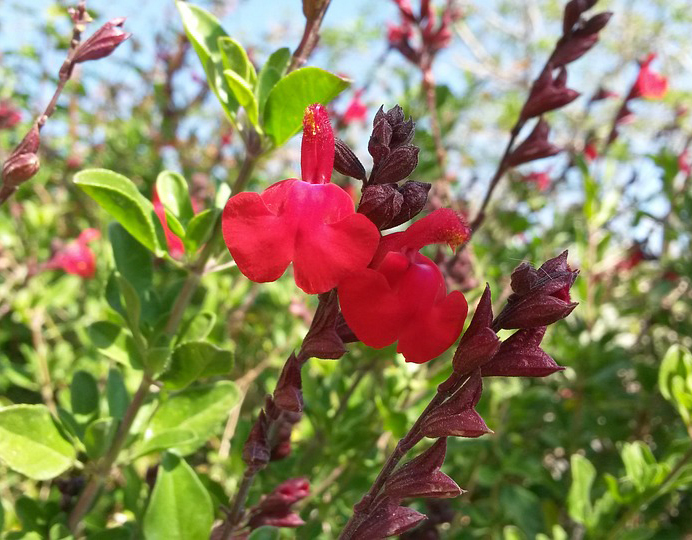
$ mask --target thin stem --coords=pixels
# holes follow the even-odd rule
[[[502,157],[499,163],[485,195],[482,203],[474,219],[471,224],[471,229],[470,234],[471,236],[480,228],[484,221],[486,209],[492,197],[493,193],[504,174],[508,169],[507,160],[513,148],[514,143],[525,122],[519,119],[512,129],[510,134],[510,138],[506,146]]]
[[[59,77],[56,89],[50,101],[41,115],[37,118],[36,125],[39,130],[44,126],[47,120],[54,112],[59,98],[67,82],[71,77],[74,65],[73,60],[76,51],[80,43],[81,35],[84,30],[86,24],[91,20],[86,10],[86,0],[80,0],[75,11],[72,15],[74,22],[70,44],[67,55],[58,73]],[[18,186],[14,185],[12,186],[0,186],[0,206],[15,192]],[[14,156],[19,147],[17,147],[10,155],[10,157]]]
[[[126,441],[135,418],[148,395],[151,379],[145,374],[125,413],[122,421],[119,426],[110,449],[98,465],[81,494],[68,518],[68,525],[71,531],[76,534],[81,520],[91,507],[97,496],[99,489],[110,471]]]
[[[242,482],[238,489],[231,508],[220,537],[223,540],[230,540],[232,536],[236,526],[239,522],[242,516],[244,509],[244,505],[255,476],[258,470],[248,468],[244,473]]]
[[[460,376],[455,383],[444,390],[439,390],[429,403],[405,436],[399,440],[394,451],[390,454],[377,477],[368,491],[354,507],[354,512],[340,535],[338,540],[348,540],[352,538],[357,529],[365,520],[373,509],[372,505],[384,485],[400,461],[423,437],[420,432],[421,426],[431,412],[436,409],[447,399],[457,391],[468,380],[468,376]]]
[[[436,91],[434,78],[431,69],[427,69],[423,71],[423,79],[422,83],[431,124],[431,129],[435,148],[436,158],[443,177],[446,181],[446,172],[447,154],[444,147],[442,135],[437,112]]]
[[[326,0],[317,13],[307,19],[302,38],[297,49],[295,50],[287,72],[290,72],[304,65],[310,55],[316,46],[319,40],[319,31],[322,21],[331,1],[332,0]]]

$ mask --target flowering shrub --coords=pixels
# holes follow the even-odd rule
[[[601,11],[595,0],[494,5],[425,0],[373,3],[352,29],[340,15],[359,6],[303,0],[295,48],[267,48],[294,35],[291,31],[253,40],[247,2],[237,7],[177,1],[175,14],[161,13],[161,30],[141,13],[97,23],[82,0],[59,19],[45,23],[46,48],[65,49],[62,66],[37,61],[27,47],[2,56],[0,91],[0,240],[0,525],[4,538],[282,539],[474,538],[519,539],[682,538],[691,533],[687,517],[692,474],[690,235],[690,128],[685,99],[692,95],[674,74],[683,63],[654,36],[662,21],[671,37],[687,12],[672,5],[625,13]],[[259,3],[263,22],[275,16],[273,2]],[[39,103],[46,80],[56,85],[49,103]]]

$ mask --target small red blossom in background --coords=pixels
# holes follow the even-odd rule
[[[599,154],[596,145],[592,142],[588,142],[585,146],[583,152],[585,158],[587,162],[591,162],[598,158]]]
[[[169,253],[174,258],[180,258],[185,254],[185,249],[182,240],[169,229],[167,222],[164,206],[159,197],[156,188],[154,187],[152,199],[154,210],[160,221],[164,230]]]
[[[650,99],[661,99],[667,91],[668,85],[668,79],[664,76],[652,71],[650,65],[656,57],[655,53],[650,53],[640,65],[639,73],[630,94],[632,98],[640,97]]]
[[[272,185],[261,194],[245,192],[231,197],[227,203],[222,216],[222,229],[225,242],[242,273],[254,282],[265,282],[278,280],[292,261],[296,285],[310,295],[330,291],[346,276],[367,266],[377,248],[380,235],[377,227],[364,216],[355,212],[353,201],[346,191],[330,182],[334,161],[334,136],[326,109],[322,105],[316,104],[306,108],[301,154],[301,179],[287,179]]]
[[[407,362],[422,363],[440,355],[456,340],[462,330],[468,307],[465,297],[458,291],[447,294],[445,280],[437,265],[418,251],[428,244],[448,243],[453,249],[462,244],[469,236],[469,229],[459,216],[450,209],[439,209],[413,224],[405,231],[384,236],[369,267],[343,280],[338,287],[338,295],[344,319],[359,340],[373,348],[382,348],[398,341],[397,351],[404,355]]]
[[[345,125],[349,125],[355,123],[362,123],[366,121],[367,115],[367,106],[362,101],[361,99],[363,92],[362,88],[361,90],[356,91],[353,98],[349,103],[343,114],[340,115],[339,120]]]
[[[443,10],[438,22],[438,18],[429,0],[421,0],[419,14],[415,16],[410,0],[393,0],[399,10],[401,19],[399,24],[387,23],[387,38],[390,46],[398,51],[411,62],[425,70],[430,68],[435,54],[449,45],[452,39],[452,32],[451,28],[454,22],[461,18],[462,14],[459,10],[453,7],[449,1]],[[414,28],[418,29],[420,37],[419,43],[413,43]]]
[[[535,171],[524,176],[524,181],[535,183],[540,191],[545,191],[550,186],[551,182],[550,175],[548,171]]]
[[[89,248],[88,244],[100,237],[100,233],[97,229],[89,228],[83,231],[76,240],[70,243],[57,251],[46,265],[46,269],[61,269],[70,274],[78,275],[85,278],[91,278],[95,275],[96,267],[96,259],[93,251]]]
[[[0,102],[0,129],[11,129],[21,121],[21,115],[20,111],[7,101],[2,101],[4,102]]]
[[[692,171],[692,166],[690,162],[689,154],[689,150],[687,149],[680,154],[679,154],[677,162],[678,164],[678,170],[686,176],[689,176]]]

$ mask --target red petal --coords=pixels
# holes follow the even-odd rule
[[[344,190],[333,184],[324,184],[318,185],[301,182],[295,185],[285,209],[286,214],[297,215],[298,227],[295,239],[295,252],[293,258],[296,284],[308,294],[324,293],[332,289],[347,276],[367,267],[377,247],[380,237],[377,227],[364,216],[355,213],[352,200]]]
[[[430,244],[447,243],[453,250],[467,240],[470,232],[469,228],[463,219],[451,209],[442,208],[417,221],[402,232],[390,234],[382,238],[376,254],[373,260],[373,266],[377,266],[389,251],[402,251],[406,249],[418,251],[423,247]]]
[[[261,194],[245,192],[231,197],[227,203],[222,216],[222,229],[224,240],[240,271],[251,280],[257,282],[265,282],[277,280],[288,267],[294,252],[295,234],[297,227],[295,216],[277,215],[284,207],[283,201],[290,196],[293,184],[300,182],[294,178],[277,183]]]
[[[385,276],[380,272],[370,269],[365,269],[361,272],[345,279],[339,284],[338,290],[339,300],[344,318],[351,329],[360,340],[367,345],[379,349],[394,343],[397,339],[401,326],[406,324],[408,314],[400,303],[399,298],[391,288]]]
[[[411,322],[401,334],[397,351],[404,355],[407,362],[423,363],[440,355],[452,345],[461,332],[468,309],[467,303],[462,293],[453,290],[442,302],[437,303],[426,313],[420,313],[416,320]]]

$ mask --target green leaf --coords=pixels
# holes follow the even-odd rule
[[[163,382],[173,389],[182,389],[198,379],[211,376],[228,374],[233,365],[233,355],[228,351],[219,348],[205,341],[194,341],[184,343],[175,348],[172,356],[170,365],[162,378]]]
[[[658,380],[659,389],[664,398],[672,403],[676,408],[687,426],[692,425],[692,354],[687,348],[674,344],[669,348],[664,356],[659,369]]]
[[[216,313],[209,311],[202,311],[192,317],[185,327],[180,338],[180,343],[203,340],[207,337],[212,330],[216,322]]]
[[[198,214],[189,222],[184,240],[185,250],[193,254],[210,239],[215,224],[220,212],[218,209],[213,208],[202,211]]]
[[[121,373],[116,369],[110,369],[108,373],[106,385],[106,392],[110,416],[119,420],[123,419],[126,411],[130,403],[130,398]]]
[[[128,178],[109,170],[101,169],[88,169],[75,174],[74,182],[125,228],[129,233],[143,245],[158,256],[162,256],[166,253],[161,240],[162,231],[157,230],[160,225],[155,215],[152,203],[142,195]]]
[[[112,443],[116,433],[117,428],[117,424],[113,418],[100,418],[87,426],[84,437],[84,443],[87,454],[91,460],[95,460],[105,455]]]
[[[264,109],[269,93],[276,84],[284,75],[289,64],[291,56],[290,49],[285,47],[278,50],[271,54],[261,69],[258,77],[258,81],[256,87],[256,92],[260,116],[264,115]]]
[[[258,104],[251,86],[235,72],[231,70],[225,70],[223,73],[228,85],[239,104],[245,109],[249,120],[255,128],[259,129],[259,113]]]
[[[75,373],[71,382],[70,388],[71,406],[73,414],[85,415],[89,415],[98,411],[99,405],[99,391],[97,382],[91,374],[85,371],[80,370]]]
[[[150,375],[155,376],[162,372],[171,356],[171,350],[167,347],[153,347],[148,350],[146,356],[144,363],[147,371]]]
[[[231,123],[235,125],[235,115],[238,105],[231,90],[222,75],[224,69],[223,60],[218,43],[219,38],[228,36],[216,17],[196,5],[178,0],[176,4],[181,16],[186,33],[205,71],[210,87],[218,99]]]
[[[591,500],[591,489],[596,476],[596,472],[595,468],[588,459],[575,453],[571,458],[572,483],[567,498],[569,516],[575,521],[586,526],[589,528],[593,514],[593,510]]]
[[[173,429],[171,430],[162,432],[155,436],[145,440],[135,449],[133,458],[140,457],[147,454],[155,452],[166,451],[179,446],[195,442],[197,437],[194,431],[183,429]]]
[[[130,329],[134,334],[139,332],[140,315],[141,313],[141,303],[138,295],[136,291],[129,281],[122,276],[117,276],[118,285],[122,294],[125,304],[125,308]]]
[[[194,213],[189,195],[187,182],[183,176],[177,173],[170,171],[162,171],[158,176],[156,180],[156,189],[160,200],[166,209],[168,209],[180,222],[185,225],[194,217]]]
[[[75,459],[75,449],[63,436],[57,427],[47,408],[43,405],[14,405],[0,409],[0,459],[13,469],[35,480],[46,480],[56,477],[71,467]]]
[[[112,247],[116,267],[119,273],[142,295],[143,291],[151,287],[153,279],[153,266],[151,254],[146,248],[131,235],[127,231],[123,226],[118,223],[110,223],[108,231],[109,237]]]
[[[313,67],[305,67],[292,72],[277,82],[268,95],[264,113],[264,124],[265,132],[270,135],[275,145],[279,146],[283,144],[300,129],[306,107],[315,103],[326,104],[349,86],[350,82],[319,68]]]
[[[162,461],[148,507],[144,516],[143,531],[145,540],[208,540],[214,516],[211,497],[191,467],[181,458],[172,454],[166,454]]]
[[[122,327],[109,321],[98,321],[87,327],[87,334],[94,345],[99,349],[101,353],[115,361],[125,365],[130,365],[131,361],[127,338],[129,337]]]
[[[150,438],[166,431],[184,429],[194,432],[197,438],[194,442],[175,446],[176,451],[184,455],[191,453],[200,447],[215,433],[221,428],[228,415],[230,410],[237,402],[239,398],[239,392],[235,384],[229,381],[220,381],[213,384],[189,388],[173,395],[158,408],[151,419],[147,433]]]
[[[257,75],[253,64],[251,63],[245,50],[239,42],[228,36],[218,37],[218,45],[221,55],[224,68],[234,72],[252,88],[255,84],[257,79]]]

